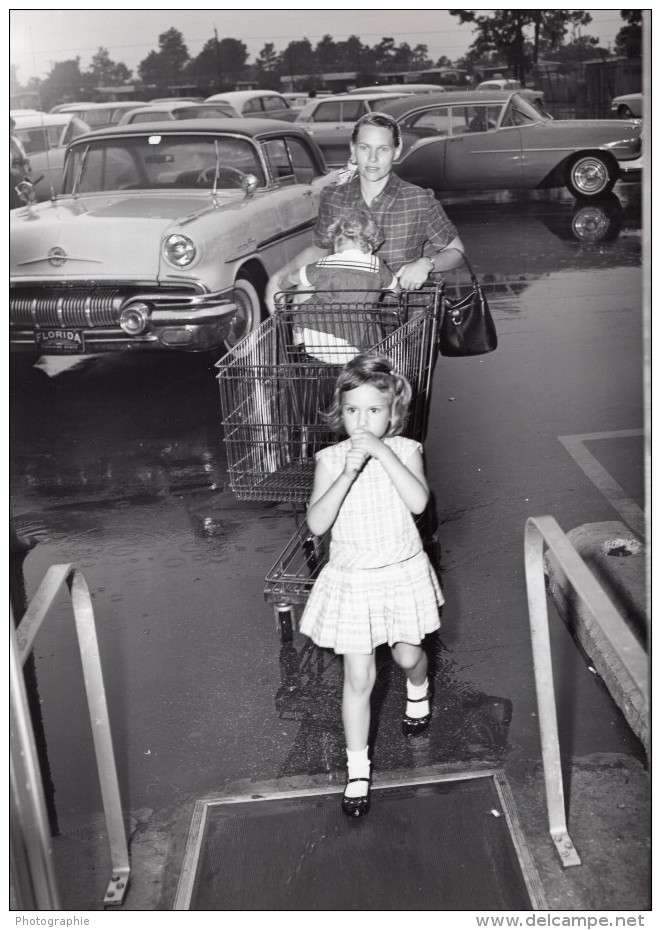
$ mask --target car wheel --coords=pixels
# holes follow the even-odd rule
[[[566,184],[570,192],[577,198],[593,197],[602,196],[611,191],[617,179],[617,168],[607,159],[596,153],[576,156],[569,164],[566,179]]]
[[[249,274],[245,273],[238,277],[235,283],[233,295],[237,309],[230,322],[230,330],[225,339],[225,347],[230,350],[245,336],[257,328],[262,321],[263,314],[261,301],[257,284]]]

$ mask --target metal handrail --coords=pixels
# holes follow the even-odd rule
[[[572,587],[616,653],[642,695],[647,695],[647,662],[645,654],[623,619],[554,518],[545,516],[526,520],[524,539],[525,570],[541,743],[550,834],[564,866],[580,865],[581,861],[568,833],[566,818],[553,677],[543,556],[545,544],[552,551]]]
[[[31,652],[36,637],[63,585],[69,587],[82,666],[109,843],[112,874],[103,901],[106,905],[121,905],[126,894],[130,872],[128,849],[122,811],[118,780],[91,597],[86,581],[81,571],[74,564],[58,564],[49,568],[15,632],[11,628],[12,650],[22,666]],[[12,720],[17,722],[12,738],[12,772],[21,765],[27,778],[16,778],[12,783],[12,798],[20,822],[30,823],[30,829],[23,834],[25,872],[29,873],[37,890],[34,903],[41,909],[57,908],[57,891],[54,885],[51,848],[41,781],[38,777],[38,767],[25,692],[12,681]],[[40,888],[43,883],[38,874],[45,868],[47,876],[46,887]]]

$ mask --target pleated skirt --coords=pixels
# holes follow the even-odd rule
[[[338,567],[330,563],[324,567],[309,597],[300,622],[300,631],[311,638],[318,646],[329,648],[340,654],[370,654],[377,645],[401,642],[418,645],[426,635],[440,628],[439,608],[444,601],[437,578],[426,554],[422,551],[406,561],[374,569],[351,569]]]

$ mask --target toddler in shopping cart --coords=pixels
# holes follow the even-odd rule
[[[359,817],[370,811],[370,763],[368,755],[371,692],[376,678],[375,647],[388,643],[395,661],[405,671],[407,699],[402,725],[405,736],[415,736],[425,730],[431,718],[427,655],[421,644],[425,636],[440,627],[439,608],[444,600],[434,571],[425,551],[412,515],[424,512],[429,496],[420,443],[402,436],[411,397],[411,385],[384,356],[361,354],[346,365],[338,377],[328,418],[329,424],[349,437],[317,453],[314,483],[307,513],[308,529],[320,536],[331,528],[330,559],[319,575],[301,617],[300,630],[321,647],[329,648],[343,656],[344,672],[342,715],[347,746],[348,776],[341,807],[348,816]]]
[[[333,364],[343,364],[356,355],[361,348],[367,348],[380,340],[375,334],[367,308],[379,302],[384,292],[396,294],[402,291],[398,280],[383,260],[373,253],[380,246],[381,238],[377,225],[366,211],[357,209],[339,216],[329,227],[328,238],[333,246],[332,253],[283,278],[283,287],[303,289],[296,304],[302,303],[312,311],[320,313],[316,321],[311,316],[298,314],[299,330],[297,334],[306,352],[311,358]],[[353,320],[348,314],[349,308],[353,313]]]

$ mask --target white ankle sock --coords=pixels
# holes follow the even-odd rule
[[[347,750],[348,779],[357,778],[365,778],[369,779],[370,773],[370,762],[368,758],[368,747],[366,746],[363,750],[355,751]],[[369,784],[365,781],[359,781],[347,785],[345,791],[345,796],[353,798],[367,795]]]
[[[414,719],[419,719],[429,714],[430,710],[429,700],[420,700],[428,697],[429,683],[427,677],[423,684],[419,686],[413,685],[408,679],[406,684],[407,696],[406,715]]]

